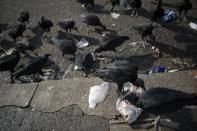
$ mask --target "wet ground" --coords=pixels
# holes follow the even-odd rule
[[[42,38],[42,30],[37,27],[38,22],[41,16],[45,16],[53,21],[55,25],[60,20],[68,18],[72,18],[76,21],[79,31],[78,33],[74,31],[71,36],[78,42],[81,38],[85,38],[89,42],[89,46],[84,49],[93,52],[98,47],[103,38],[102,33],[110,33],[120,35],[125,35],[130,37],[130,39],[116,49],[118,58],[121,59],[128,58],[133,60],[133,64],[139,66],[140,72],[142,72],[154,66],[162,65],[171,69],[176,69],[183,65],[185,70],[196,68],[197,67],[190,67],[197,62],[197,31],[190,28],[186,22],[178,23],[174,22],[165,24],[161,27],[154,30],[153,33],[156,37],[156,43],[144,48],[142,44],[138,44],[134,47],[128,44],[132,42],[141,41],[141,36],[131,27],[141,24],[149,22],[150,12],[155,4],[150,0],[146,0],[143,4],[143,8],[138,17],[130,17],[130,10],[125,13],[121,12],[120,18],[116,19],[112,18],[109,12],[110,5],[104,6],[104,0],[95,0],[96,8],[93,12],[91,8],[87,10],[83,10],[80,3],[76,2],[73,0],[41,0],[37,1],[21,0],[5,0],[7,1],[0,0],[0,10],[1,14],[0,21],[0,26],[3,27],[14,24],[20,11],[25,10],[29,10],[30,14],[30,23],[24,34],[30,36],[28,40],[31,46],[36,48],[32,51],[28,52],[34,56],[38,55],[40,56],[46,53],[52,54],[50,60],[54,62],[53,67],[59,74],[58,78],[41,78],[44,79],[58,79],[70,77],[83,77],[81,71],[72,71],[72,69],[74,62],[73,56],[67,56],[63,57],[61,53],[56,46],[52,45],[48,40]],[[81,22],[79,14],[87,12],[97,15],[101,18],[102,23],[106,25],[109,30],[110,31],[104,32],[98,28],[95,32],[87,33],[87,26]],[[92,69],[100,68],[114,60],[114,52],[102,52],[105,57],[105,61],[96,61]],[[16,44],[7,36],[8,30],[4,30],[2,39],[1,40],[1,46],[6,49],[8,49]],[[191,0],[193,3],[193,9],[188,14],[188,20],[197,24],[197,3],[195,0]],[[166,0],[163,2],[165,8],[171,8],[176,10],[176,0]],[[151,49],[152,45],[158,47],[161,52],[161,56],[158,58],[153,57]],[[9,83],[9,73],[3,72],[1,75],[1,83]],[[51,31],[51,36],[55,36],[58,32],[56,26],[54,26]],[[20,61],[19,66],[28,62],[31,59],[26,57]],[[110,26],[115,23],[115,27]],[[63,30],[61,33],[66,34]],[[68,72],[63,76],[64,72]]]

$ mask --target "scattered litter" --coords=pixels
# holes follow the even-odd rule
[[[117,19],[120,15],[120,14],[112,12],[111,15],[114,19]]]
[[[84,99],[86,98],[86,94],[81,98]]]
[[[50,90],[56,86],[52,86],[48,88]]]
[[[137,43],[138,42],[136,42],[129,43],[130,46],[135,47]]]
[[[102,35],[103,37],[107,35],[105,34],[104,32]]]
[[[160,52],[159,48],[157,48],[153,46],[152,49],[153,57],[158,58],[160,56]]]
[[[89,108],[90,108],[94,109],[98,103],[100,103],[104,101],[108,94],[110,90],[111,85],[110,84],[109,82],[104,82],[100,85],[97,85],[90,88],[89,99]]]
[[[122,101],[118,98],[117,102],[116,103],[116,107],[117,109],[120,113],[124,119],[128,124],[130,124],[137,120],[137,118],[141,115],[142,111],[142,110],[141,108],[137,108],[137,107],[131,104],[127,101],[126,100],[122,100]]]
[[[143,110],[142,109],[137,107],[133,105],[129,101],[125,100],[123,100],[121,101],[119,97],[116,103],[116,108],[120,113],[124,119],[128,124],[132,124],[133,122],[137,120],[137,119],[141,114]],[[130,87],[124,87],[125,92],[127,90],[128,90],[134,94],[138,97],[142,94],[143,94],[144,90],[140,87],[137,87],[132,84],[130,84]]]
[[[189,25],[192,29],[197,30],[197,24],[196,24],[192,22],[190,22]]]
[[[140,96],[144,91],[144,89],[143,88],[139,86],[139,87],[134,86],[131,82],[130,84],[127,88],[127,86],[124,86],[124,90],[125,92],[129,91],[133,93],[138,97],[140,97]]]
[[[115,24],[110,25],[113,27],[114,27],[117,25]]]
[[[177,19],[177,16],[175,11],[170,9],[166,9],[164,12],[164,15],[162,19],[163,22],[171,22]]]
[[[179,71],[181,69],[175,69],[167,71],[170,72],[170,73]]]
[[[82,38],[77,45],[78,48],[82,48],[88,46],[89,44],[89,42],[84,38]]]
[[[158,73],[163,73],[168,72],[168,69],[166,67],[160,66],[156,66],[158,67],[154,67],[146,71],[145,70],[145,74],[146,74],[149,75],[147,74]]]

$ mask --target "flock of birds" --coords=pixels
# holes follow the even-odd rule
[[[136,99],[136,106],[137,106],[147,111],[157,115],[162,115],[170,112],[175,111],[187,105],[197,105],[197,96],[194,94],[189,94],[166,88],[152,88],[145,91],[145,92],[141,97]],[[117,93],[123,96],[122,99],[129,99],[128,96],[133,94],[126,94],[123,89],[124,83],[129,82],[134,83],[138,78],[138,67],[134,66],[130,60],[116,60],[101,69],[97,69],[94,74],[99,77],[104,81],[107,82],[117,83],[118,88]],[[21,58],[20,54],[20,50],[16,49],[11,49],[7,51],[0,49],[1,54],[0,63],[0,71],[11,71],[11,82],[13,83],[18,78],[23,75],[29,75],[39,73],[37,74],[43,75],[42,69],[48,60],[50,55],[51,54],[46,54],[42,57],[37,57],[35,58],[25,65],[16,70],[15,68]],[[77,49],[76,42],[71,39],[63,40],[59,40],[53,37],[51,40],[62,52],[62,55],[71,54],[75,54],[76,64],[76,69],[81,69],[85,70],[91,67],[94,60],[92,54],[88,52]],[[16,25],[11,28],[8,34],[12,38],[15,43],[19,37],[23,37],[23,33],[26,29],[26,24],[28,24],[30,16],[28,11],[22,11],[17,19]],[[103,41],[94,53],[97,53],[110,50],[114,51],[120,44],[129,39],[129,37],[125,36],[113,36]],[[108,29],[100,20],[98,16],[90,14],[82,14],[80,16],[82,22],[88,26],[87,31],[90,33],[89,26],[100,26],[104,30]],[[157,27],[156,24],[148,23],[132,28],[136,30],[141,34],[142,40],[146,42],[146,37],[152,35],[153,28]],[[159,22],[164,14],[164,10],[162,7],[162,0],[157,0],[157,4],[152,12],[152,16],[151,20],[154,22]],[[73,30],[78,31],[74,20],[70,19],[66,19],[68,20],[63,20],[57,23],[57,27],[63,29],[68,33]],[[43,16],[42,17],[38,24],[40,28],[44,31],[43,37],[47,37],[47,34],[54,25],[52,21]],[[187,11],[191,9],[193,4],[188,0],[177,1],[179,17],[179,21],[182,11],[186,15]],[[123,0],[127,2],[122,5],[133,7],[133,16],[134,14],[138,15],[138,11],[142,5],[142,0]],[[119,6],[122,0],[107,0],[106,4],[110,2],[112,5],[111,11],[113,11],[115,6]],[[79,0],[85,8],[90,3],[94,9],[94,0]]]

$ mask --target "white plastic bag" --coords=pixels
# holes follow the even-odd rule
[[[192,22],[190,22],[189,25],[191,28],[197,30],[197,24],[196,24]]]
[[[121,101],[119,97],[116,103],[116,108],[122,116],[127,123],[130,124],[137,120],[137,119],[141,114],[143,110],[142,109],[137,107],[133,105],[127,100],[123,100]],[[133,93],[131,94],[135,94],[137,97],[141,97],[139,96],[142,95],[144,91],[141,87],[137,87],[135,86],[131,83],[129,87],[124,87],[124,91],[128,91]]]
[[[88,46],[89,44],[89,42],[84,38],[82,38],[77,45],[78,48],[82,48]]]
[[[98,103],[100,103],[104,101],[107,96],[109,92],[111,87],[110,83],[106,82],[103,82],[101,85],[97,85],[90,88],[89,101],[89,108],[90,108],[94,109]]]
[[[124,119],[128,124],[130,124],[137,120],[137,119],[141,114],[143,110],[142,109],[135,106],[131,104],[126,100],[124,100],[120,101],[119,97],[116,103],[116,108],[120,113]]]
[[[121,15],[120,14],[112,12],[111,15],[114,19],[119,19],[117,18]]]

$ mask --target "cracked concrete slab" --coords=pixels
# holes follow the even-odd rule
[[[32,131],[36,131],[40,130],[45,131],[102,131],[109,131],[109,124],[108,120],[98,116],[93,116],[81,115],[81,111],[80,107],[76,105],[72,105],[72,106],[65,107],[58,111],[53,113],[47,113],[41,112],[29,107],[30,108],[22,108],[10,106],[0,108],[0,130],[19,131],[28,131],[26,130]],[[73,108],[76,111],[78,112],[73,112]]]
[[[84,112],[85,114],[92,115],[101,115],[105,117],[109,118],[112,116],[120,114],[116,111],[115,105],[117,97],[117,96],[115,84],[113,84],[113,86],[107,98],[104,102],[100,104],[93,110],[88,107],[88,100],[89,90],[91,86],[99,84],[102,82],[99,78],[76,78],[72,79],[56,81],[49,81],[41,82],[39,85],[37,90],[31,103],[31,106],[39,110],[43,111],[52,112],[57,110],[63,107],[75,104],[79,105]],[[148,76],[144,75],[139,75],[139,77],[143,79],[145,81],[145,85],[147,88],[150,87],[156,87],[158,86],[171,88],[188,92],[196,92],[196,80],[191,79],[188,74],[188,72],[180,72],[161,74],[152,74]]]
[[[106,100],[95,109],[96,110],[89,109],[88,99],[89,91],[90,87],[99,84],[101,84],[102,81],[98,78],[76,78],[72,79],[56,81],[49,81],[41,82],[38,87],[36,92],[30,105],[35,108],[39,110],[49,112],[53,112],[63,107],[75,104],[79,105],[81,107],[85,114],[92,115],[96,115],[109,116],[118,114],[117,110],[116,112],[115,104],[117,96],[115,90],[115,88],[112,88],[112,90]]]
[[[4,84],[0,85],[0,107],[3,106],[9,105],[13,105],[23,107],[28,106],[31,99],[38,85],[38,83],[33,83],[29,84]]]

